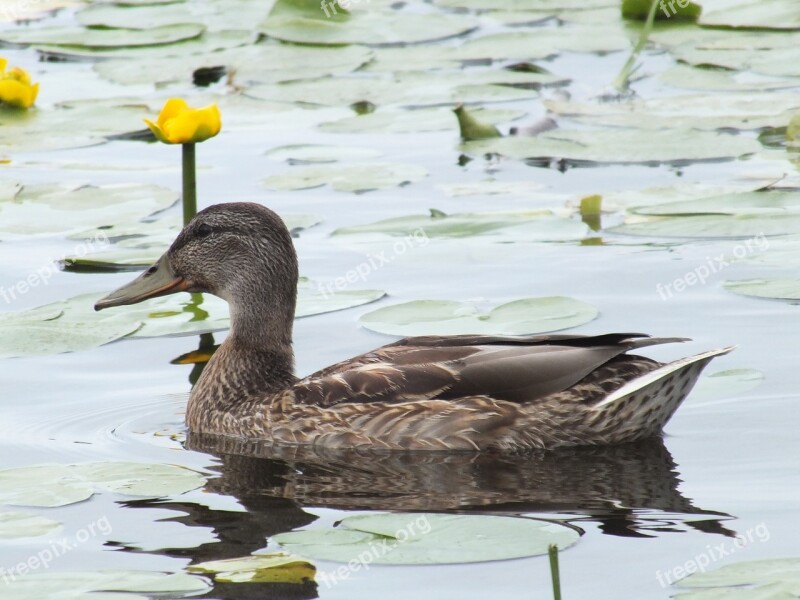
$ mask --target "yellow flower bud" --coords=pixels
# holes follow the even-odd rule
[[[30,76],[25,70],[16,67],[6,71],[7,63],[6,59],[0,57],[0,105],[5,105],[13,107],[26,109],[31,107],[35,102],[38,95],[39,87],[39,83],[33,84],[31,82]]]
[[[177,98],[171,98],[165,104],[159,115],[156,123],[146,119],[145,121],[157,139],[168,144],[181,144],[202,142],[217,135],[221,129],[221,116],[218,106],[214,104],[199,109],[190,107],[184,100]]]

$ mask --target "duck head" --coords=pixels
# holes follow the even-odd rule
[[[163,256],[134,280],[107,295],[95,304],[95,310],[130,304],[182,291],[211,293],[227,301],[230,306],[233,332],[240,326],[249,325],[249,335],[253,336],[256,323],[268,320],[282,319],[291,324],[294,314],[298,276],[297,259],[290,234],[283,221],[272,211],[256,203],[225,203],[211,206],[199,212],[181,232]]]

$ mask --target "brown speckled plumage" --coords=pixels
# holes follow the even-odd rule
[[[731,347],[664,364],[626,352],[647,346],[682,340],[650,338],[641,334],[610,334],[598,336],[557,335],[524,337],[462,336],[407,338],[337,364],[298,380],[293,374],[292,331],[298,273],[297,260],[289,233],[277,215],[258,204],[235,203],[213,206],[197,214],[158,263],[138,279],[97,304],[99,309],[176,291],[201,291],[218,295],[230,303],[232,331],[207,366],[191,395],[186,416],[191,431],[267,440],[281,444],[421,450],[492,450],[507,451],[577,445],[618,444],[657,435],[690,391],[704,367],[714,357],[731,351]]]

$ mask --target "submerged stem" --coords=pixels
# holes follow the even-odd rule
[[[660,0],[652,0],[649,12],[646,20],[642,28],[639,38],[628,59],[613,83],[613,87],[617,90],[618,93],[623,94],[628,88],[630,78],[634,71],[637,57],[646,44],[654,25],[656,9]]]
[[[183,195],[183,221],[184,225],[188,224],[190,220],[194,217],[197,211],[196,186],[196,172],[195,143],[184,143],[182,146],[182,173]]]

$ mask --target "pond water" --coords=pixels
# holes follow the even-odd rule
[[[639,331],[659,336],[690,336],[684,345],[659,346],[646,354],[661,360],[737,344],[735,352],[715,360],[706,373],[746,368],[750,382],[704,380],[668,424],[663,440],[603,449],[575,449],[529,456],[394,455],[264,448],[185,436],[183,411],[197,366],[172,363],[208,340],[195,334],[137,338],[62,354],[1,359],[0,468],[126,460],[183,466],[206,475],[207,483],[183,494],[140,498],[109,491],[57,508],[2,506],[61,521],[61,529],[46,536],[0,540],[0,575],[64,537],[74,543],[36,574],[105,569],[181,572],[190,564],[279,550],[272,536],[297,529],[330,527],[346,516],[389,511],[528,516],[578,527],[582,538],[559,555],[564,598],[669,598],[680,590],[669,585],[691,561],[711,568],[747,561],[800,555],[800,449],[795,341],[800,334],[798,307],[791,301],[731,294],[725,281],[793,277],[797,268],[796,203],[776,209],[736,197],[777,182],[791,194],[799,178],[784,145],[768,147],[755,142],[760,129],[786,127],[788,118],[781,98],[800,82],[751,58],[734,84],[703,79],[710,72],[690,65],[705,42],[744,53],[747,33],[662,23],[654,32],[633,85],[637,101],[661,100],[661,106],[630,110],[625,98],[601,105],[596,97],[608,91],[641,27],[622,23],[616,2],[583,2],[568,11],[549,2],[353,4],[354,14],[378,20],[356,24],[370,33],[349,47],[363,49],[364,57],[325,61],[325,50],[286,67],[297,72],[247,75],[261,65],[251,55],[224,59],[242,61],[233,90],[224,80],[202,90],[189,82],[195,63],[177,64],[167,51],[171,43],[107,63],[104,72],[92,61],[41,62],[38,40],[0,52],[42,84],[36,118],[59,111],[57,103],[95,99],[101,127],[92,122],[91,109],[73,123],[63,117],[53,137],[91,137],[142,130],[140,116],[112,111],[135,98],[151,118],[168,96],[185,97],[192,105],[218,101],[223,112],[223,133],[198,147],[199,206],[228,201],[259,201],[289,219],[308,214],[314,224],[296,233],[302,275],[314,282],[332,282],[381,253],[391,259],[344,289],[387,292],[377,303],[296,319],[294,339],[298,374],[312,371],[394,340],[360,325],[359,318],[375,308],[424,298],[469,302],[482,311],[525,297],[564,295],[595,306],[599,317],[572,330],[580,333]],[[315,560],[317,582],[217,583],[195,594],[208,598],[551,598],[550,570],[546,556],[450,565],[374,566],[349,573],[331,585],[320,573],[334,573],[338,563]],[[54,149],[34,138],[9,141],[0,128],[3,186],[53,183],[74,187],[127,184],[180,188],[179,151],[175,146],[119,140]],[[439,106],[444,114],[456,104],[512,111],[495,120],[501,132],[545,117],[547,99],[561,128],[549,133],[551,145],[563,143],[563,130],[583,135],[577,143],[584,149],[567,154],[527,153],[535,161],[462,147],[454,115],[449,126],[427,128],[407,119]],[[426,237],[424,244],[397,235],[332,235],[338,229],[414,214],[550,210],[553,222],[516,234],[513,227]],[[274,148],[305,144],[330,144],[339,162],[324,163],[332,179],[339,168],[376,163],[411,165],[410,183],[363,184],[372,190],[302,189],[273,178],[310,167],[309,164],[264,155]],[[49,225],[27,236],[0,224],[0,277],[6,290],[61,257],[73,255],[87,227]],[[200,1],[148,6],[150,21],[131,17],[131,27],[211,20],[210,29],[250,30],[270,8]],[[0,303],[0,311],[20,311],[88,293],[100,295],[131,279],[132,273],[56,273],[45,283]],[[674,233],[645,229],[639,223],[663,222],[635,208],[726,195],[729,217],[717,215],[699,234],[675,216]],[[116,4],[75,2],[43,19],[0,27],[0,40],[21,41],[6,34],[105,23],[117,27]],[[557,76],[553,86],[462,88],[527,59]],[[406,119],[408,130],[335,131],[325,124],[354,117],[350,102],[371,99],[390,124]],[[582,226],[578,212],[581,197],[603,195],[602,231]],[[156,213],[168,240],[181,219],[178,203],[161,211],[143,209],[126,227]],[[304,38],[282,23],[261,26],[273,39],[262,40],[257,50],[270,57],[280,39]],[[527,55],[518,40],[462,47],[492,34],[543,34]],[[759,43],[786,63],[791,34],[761,31]],[[113,80],[127,62],[162,84]],[[673,132],[676,146],[653,148],[653,131]],[[696,131],[724,129],[710,154],[707,139],[692,140]],[[284,93],[285,81],[308,77],[309,86]],[[346,147],[370,148],[378,158],[347,154]],[[29,204],[30,220],[56,220]],[[197,56],[216,66],[218,57],[205,46]],[[775,104],[751,95],[777,88]],[[686,276],[715,265],[704,283]],[[580,105],[612,107],[575,117]],[[409,15],[431,19],[426,27],[402,20]],[[634,115],[636,119],[615,124],[609,113]],[[3,344],[24,333],[5,327]],[[740,97],[745,108],[733,109],[723,99]],[[584,155],[584,150],[609,155],[607,163]],[[349,73],[372,82],[361,91]],[[343,180],[358,189],[363,172]],[[736,152],[736,143],[754,144],[755,151]],[[379,83],[398,78],[400,85],[387,91]],[[634,132],[615,143],[606,133]],[[85,55],[75,43],[57,49]],[[3,198],[0,222],[14,201]],[[187,21],[175,21],[174,11],[186,10]],[[381,40],[377,22],[393,34]]]

